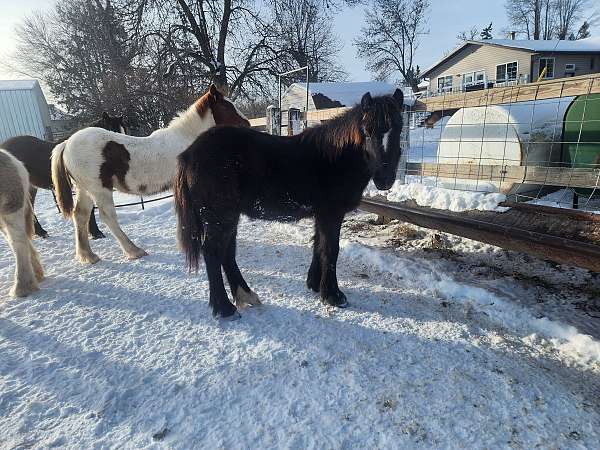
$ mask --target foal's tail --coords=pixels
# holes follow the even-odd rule
[[[190,271],[197,271],[199,264],[200,254],[202,247],[204,228],[203,223],[198,210],[194,205],[193,199],[188,180],[194,177],[188,177],[188,171],[194,170],[189,163],[179,156],[173,187],[175,206],[177,217],[177,237],[180,249],[185,253],[187,266]]]
[[[72,194],[72,187],[69,175],[64,164],[63,155],[66,146],[66,142],[62,142],[55,146],[52,152],[51,161],[52,180],[56,195],[57,203],[64,217],[69,218],[72,214],[74,206]]]

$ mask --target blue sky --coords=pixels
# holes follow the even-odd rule
[[[423,36],[420,48],[417,53],[417,62],[423,70],[439,60],[446,51],[455,47],[458,43],[456,36],[459,32],[469,29],[475,25],[480,29],[493,21],[494,37],[504,37],[499,31],[508,25],[505,17],[504,0],[490,0],[486,1],[476,0],[430,0],[431,3],[427,28],[429,33]],[[369,80],[372,75],[364,69],[364,62],[356,58],[356,51],[352,44],[353,39],[359,34],[364,21],[364,14],[365,6],[346,9],[335,18],[335,30],[344,43],[344,48],[340,59],[353,81]]]
[[[417,54],[417,63],[424,69],[442,57],[445,52],[453,48],[457,43],[456,35],[461,31],[469,29],[474,25],[479,28],[493,22],[495,37],[504,37],[500,31],[507,27],[503,0],[431,0],[428,25],[429,33],[422,37],[422,43]],[[352,44],[353,39],[359,35],[364,18],[364,7],[356,7],[342,9],[335,17],[335,31],[341,39],[344,45],[339,59],[353,81],[364,81],[372,79],[372,75],[364,69],[364,62],[356,58],[356,51]],[[44,10],[54,3],[49,0],[0,0],[0,64],[14,48],[13,28],[26,15],[37,9]],[[16,76],[8,72],[0,65],[0,78],[13,78]],[[592,35],[600,35],[600,26],[596,25],[592,30]]]

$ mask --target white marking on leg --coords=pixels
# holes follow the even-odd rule
[[[234,296],[235,301],[236,305],[239,309],[243,309],[249,306],[258,306],[262,304],[257,294],[251,290],[248,292],[244,290],[241,286],[238,286]]]
[[[88,193],[77,187],[73,219],[75,229],[76,251],[76,255],[80,262],[84,263],[95,264],[100,260],[98,256],[94,254],[90,246],[88,232],[89,234],[89,217],[94,204]]]
[[[104,192],[96,192],[92,195],[96,201],[100,214],[101,219],[108,227],[113,235],[119,243],[125,255],[129,259],[136,259],[148,254],[142,249],[136,246],[128,237],[119,226],[116,212],[111,191],[107,190]]]
[[[14,252],[16,260],[16,264],[14,278],[14,284],[10,290],[8,295],[19,297],[26,297],[39,289],[32,265],[30,249],[30,239],[27,233],[24,207],[14,213],[4,216],[5,232],[9,244]]]

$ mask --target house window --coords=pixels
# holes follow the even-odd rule
[[[451,92],[452,90],[452,75],[450,75],[446,76],[438,77],[438,91],[441,92]]]
[[[543,79],[549,79],[554,78],[554,62],[555,62],[554,58],[540,58],[539,67],[538,77],[542,75],[543,72],[544,74]],[[544,73],[544,69],[546,69],[545,73]]]
[[[462,83],[464,87],[483,84],[485,83],[485,71],[478,71],[474,72],[469,72],[462,75]]]
[[[576,76],[575,75],[576,69],[576,65],[574,64],[565,64],[565,76],[570,77]]]
[[[510,81],[514,81],[517,80],[518,65],[517,61],[499,65],[496,66],[496,82],[499,83]]]

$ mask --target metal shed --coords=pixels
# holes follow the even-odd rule
[[[12,137],[22,135],[29,135],[44,139],[51,139],[50,120],[47,102],[37,80],[0,80],[0,143]]]

